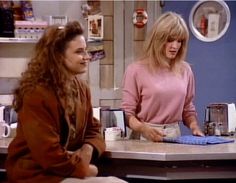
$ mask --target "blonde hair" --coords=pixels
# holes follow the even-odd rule
[[[187,48],[189,37],[189,32],[186,24],[182,17],[178,14],[173,12],[166,12],[159,17],[154,24],[149,35],[147,37],[144,43],[144,56],[148,62],[149,66],[152,70],[158,70],[158,68],[162,68],[164,67],[178,72],[180,63],[184,61],[187,52]],[[165,44],[170,40],[180,40],[182,44],[180,49],[175,59],[174,59],[169,63],[165,55]]]

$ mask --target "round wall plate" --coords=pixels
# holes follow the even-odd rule
[[[189,23],[190,29],[195,37],[202,41],[209,42],[215,41],[222,37],[226,32],[230,24],[230,11],[228,6],[224,1],[218,0],[213,0],[209,1],[207,0],[203,0],[198,2],[197,2],[193,7],[190,13],[189,19]]]

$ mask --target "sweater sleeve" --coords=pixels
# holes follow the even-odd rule
[[[125,72],[122,83],[122,102],[121,104],[122,108],[125,112],[126,116],[128,116],[128,117],[136,114],[137,112],[137,108],[140,96],[140,90],[138,84],[137,78],[137,74],[135,68],[135,66],[131,64],[131,65],[128,66]]]
[[[194,75],[189,65],[187,65],[188,82],[187,87],[187,94],[185,100],[184,108],[183,113],[183,121],[188,118],[188,117],[193,116],[197,117],[197,115],[194,103],[195,91],[195,84]]]

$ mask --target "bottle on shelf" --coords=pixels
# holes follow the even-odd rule
[[[208,23],[206,18],[204,14],[201,16],[200,23],[200,32],[203,36],[207,36],[207,25]]]

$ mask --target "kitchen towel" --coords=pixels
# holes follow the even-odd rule
[[[164,137],[163,141],[165,142],[176,143],[184,144],[199,145],[207,145],[216,144],[227,143],[234,142],[234,139],[230,139],[216,136],[202,136],[204,137],[198,136],[189,135],[185,135],[175,138],[170,138]]]

